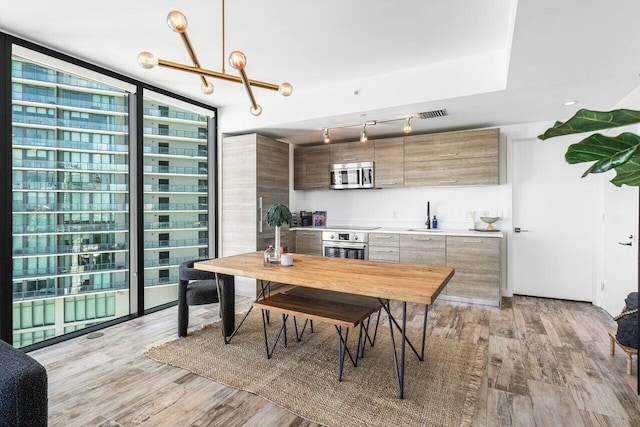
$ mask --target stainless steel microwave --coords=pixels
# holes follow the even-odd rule
[[[357,163],[332,164],[330,167],[330,188],[335,189],[359,189],[374,188],[374,162],[361,162]]]

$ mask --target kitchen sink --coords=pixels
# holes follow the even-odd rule
[[[415,228],[417,229],[409,229],[405,231],[414,232],[419,232],[432,233],[441,232],[441,230],[437,229]]]

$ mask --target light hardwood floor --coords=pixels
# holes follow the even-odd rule
[[[438,301],[429,312],[429,333],[443,337],[474,342],[487,347],[487,367],[478,397],[474,426],[640,426],[640,399],[635,392],[636,380],[635,359],[633,375],[627,376],[624,356],[619,352],[610,357],[607,331],[615,331],[616,326],[609,316],[590,304],[525,297],[505,298],[502,309]],[[185,371],[152,361],[143,355],[145,349],[176,337],[177,311],[175,307],[100,331],[105,334],[97,338],[82,337],[29,353],[47,368],[49,376],[49,417],[51,426],[97,426],[111,420],[126,426],[310,426],[314,425],[257,396],[227,387]],[[191,307],[190,331],[217,318],[218,305]],[[240,297],[237,301],[238,310],[249,305],[249,299]],[[409,327],[421,330],[421,320],[417,316]]]

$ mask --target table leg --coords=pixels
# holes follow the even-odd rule
[[[222,328],[224,337],[231,337],[235,329],[235,285],[234,276],[216,273],[216,282],[218,283],[218,287],[220,306],[220,313],[222,320]]]
[[[406,349],[407,344],[411,347],[418,360],[423,361],[424,357],[426,338],[426,333],[428,310],[428,305],[425,305],[425,310],[423,323],[422,338],[421,353],[419,354],[406,335],[406,329],[407,303],[402,301],[402,315],[401,326],[396,320],[391,313],[389,301],[383,306],[389,318],[389,323],[390,335],[393,351],[393,357],[398,389],[398,399],[404,399],[404,381],[405,371]],[[398,357],[397,347],[395,342],[394,325],[401,332],[400,357]]]

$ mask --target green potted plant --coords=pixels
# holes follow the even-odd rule
[[[292,215],[288,208],[284,205],[280,204],[272,204],[269,208],[266,214],[266,221],[269,226],[275,227],[275,256],[276,260],[280,259],[281,252],[280,235],[280,227],[285,223],[291,225],[293,220]]]

